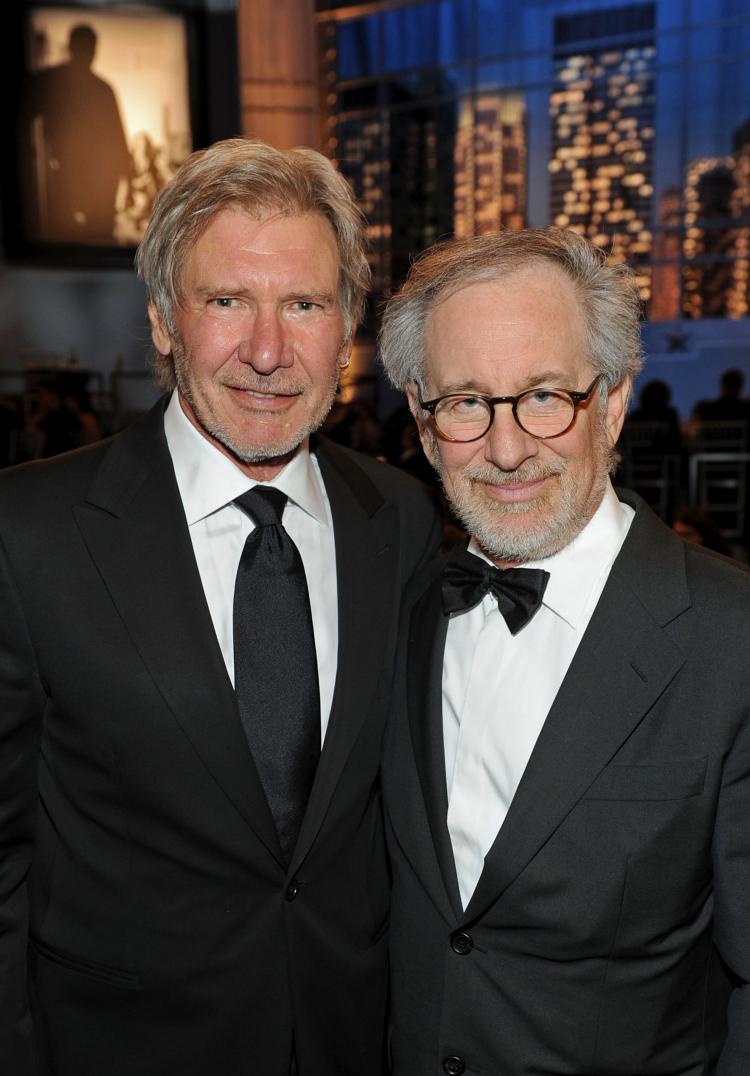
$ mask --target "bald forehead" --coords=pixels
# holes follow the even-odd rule
[[[496,286],[498,291],[502,288],[514,293],[524,290],[537,291],[540,287],[560,295],[562,299],[577,307],[580,302],[579,295],[573,282],[564,270],[554,263],[539,259],[524,265],[515,270],[499,268],[495,274],[490,268],[465,281],[447,282],[433,301],[428,313],[428,318],[444,304],[459,293],[484,286]]]
[[[491,376],[495,385],[505,370],[512,381],[523,374],[524,381],[546,373],[568,378],[582,376],[589,371],[586,325],[579,298],[572,282],[562,270],[552,264],[539,262],[502,275],[470,283],[446,296],[434,305],[428,316],[425,329],[425,356],[428,372],[439,365],[442,385],[454,383],[453,369],[461,382]]]
[[[554,309],[563,316],[563,325],[572,322],[583,324],[584,317],[579,295],[572,281],[562,269],[550,262],[536,262],[513,271],[469,281],[465,285],[445,291],[433,304],[426,318],[426,335],[433,331],[436,324],[443,326],[450,321],[457,311],[470,306],[479,309],[484,308],[495,324],[498,320],[498,312],[501,308],[508,323],[516,323],[521,310],[526,318],[538,313],[542,320],[546,312]],[[471,329],[480,329],[479,325]]]

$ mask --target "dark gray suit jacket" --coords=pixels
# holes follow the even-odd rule
[[[462,912],[448,833],[441,709],[441,670],[448,621],[440,608],[439,563],[415,580],[405,621],[405,659],[394,719],[387,736],[384,788],[394,879],[392,923],[393,1007],[392,1051],[396,1076],[430,1076],[445,1072],[511,1076],[747,1076],[750,1070],[750,576],[738,566],[679,540],[637,499],[623,495],[637,506],[635,519],[576,655],[554,702],[468,908]]]
[[[427,491],[392,469],[320,441],[316,447],[333,514],[338,572],[339,638],[338,674],[327,736],[295,855],[287,871],[239,719],[234,695],[211,623],[164,436],[162,405],[111,442],[0,475],[0,1069],[9,1076],[235,1076],[247,1072],[287,1076],[293,1032],[301,1076],[381,1076],[385,1019],[388,888],[379,787],[380,748],[391,689],[399,603],[405,583],[438,542],[438,519]]]

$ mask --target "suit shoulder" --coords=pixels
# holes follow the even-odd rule
[[[692,607],[694,611],[719,616],[722,609],[742,611],[746,620],[750,608],[750,571],[747,566],[681,538],[636,495],[626,490],[618,490],[619,498],[635,509],[635,515],[613,570],[622,572],[622,578],[636,579],[640,600],[658,617],[662,617],[668,609]]]
[[[685,542],[685,559],[688,584],[695,600],[705,601],[710,604],[720,604],[728,610],[736,607],[746,618],[750,612],[750,566],[707,549],[694,543]]]
[[[408,505],[419,505],[435,510],[437,499],[432,489],[393,465],[331,442],[323,438],[318,438],[316,444],[330,459],[338,462],[353,474],[359,473],[369,480],[386,499]]]
[[[363,510],[372,518],[387,506],[394,512],[390,525],[399,535],[400,564],[402,577],[406,579],[438,550],[442,534],[442,511],[433,490],[388,464],[319,438],[315,443],[328,471],[336,471]]]
[[[395,499],[411,499],[415,497],[424,499],[425,503],[431,503],[434,498],[431,490],[424,483],[389,463],[348,450],[361,464],[366,472],[379,487],[386,491]]]
[[[20,465],[0,472],[0,518],[5,519],[24,508],[28,512],[37,507],[41,519],[47,517],[55,508],[62,509],[86,497],[96,480],[104,473],[107,482],[119,489],[123,484],[132,486],[140,476],[165,459],[167,454],[163,423],[163,411],[167,400],[163,399],[131,425],[112,436],[85,447],[44,460]]]
[[[47,459],[25,463],[0,471],[0,504],[18,506],[18,498],[33,498],[50,502],[68,498],[86,487],[96,472],[113,439],[108,438],[94,444]]]

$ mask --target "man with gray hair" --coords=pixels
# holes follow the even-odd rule
[[[439,520],[427,491],[394,470],[316,438],[348,359],[368,280],[361,217],[346,183],[326,159],[309,149],[282,153],[258,141],[231,140],[192,155],[160,195],[136,260],[147,290],[157,373],[168,394],[149,414],[111,441],[0,475],[0,1071],[12,1076],[383,1076],[385,1055],[389,883],[379,788],[380,750],[390,695],[400,596],[410,576],[439,542]]]
[[[392,862],[392,1056],[395,1076],[474,1073],[501,1076],[745,1076],[750,1070],[750,670],[745,641],[750,630],[750,577],[740,566],[678,539],[635,495],[614,490],[608,478],[633,379],[639,368],[638,295],[631,274],[571,231],[548,229],[511,232],[437,246],[419,259],[385,313],[381,354],[390,378],[406,392],[425,449],[471,542],[419,574],[405,597],[403,660],[384,762],[384,793]]]

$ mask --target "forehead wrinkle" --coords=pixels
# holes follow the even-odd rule
[[[480,281],[454,291],[431,309],[425,328],[425,375],[441,384],[450,381],[452,391],[461,391],[469,384],[483,395],[514,395],[538,385],[576,390],[590,365],[584,319],[569,280],[552,266],[537,266],[499,280]]]
[[[501,392],[488,382],[478,380],[473,377],[462,380],[449,381],[441,391],[441,395],[456,394],[472,394],[488,396],[503,395],[517,395],[534,388],[543,385],[551,389],[568,387],[566,383],[569,379],[569,375],[559,370],[550,369],[527,376],[521,380],[517,387],[517,392],[509,393]]]
[[[309,272],[326,271],[330,262],[338,277],[340,267],[335,233],[324,216],[317,213],[294,215],[281,214],[257,219],[241,210],[227,209],[215,215],[190,248],[185,259],[184,270],[206,273],[207,269],[222,272],[222,265],[227,275],[240,276],[249,269],[256,272],[295,273],[303,266]]]

